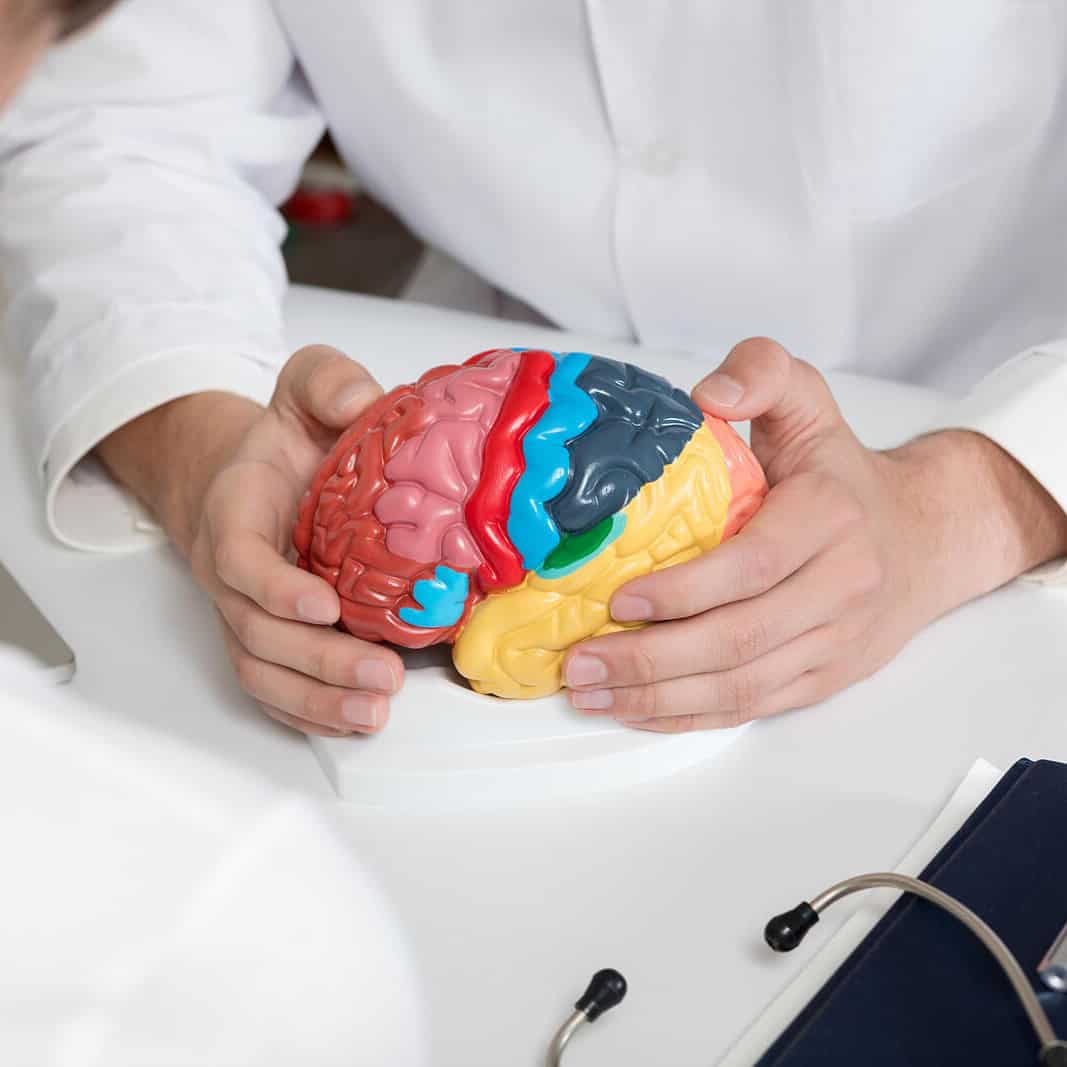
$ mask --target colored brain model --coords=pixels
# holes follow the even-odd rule
[[[301,566],[329,580],[341,597],[341,626],[358,637],[414,648],[452,642],[455,666],[477,691],[515,698],[540,697],[560,689],[562,656],[570,646],[588,637],[624,628],[609,617],[609,598],[627,581],[712,549],[742,526],[761,503],[767,485],[756,458],[727,424],[703,415],[684,392],[633,366],[592,355],[517,349],[486,351],[461,366],[441,366],[378,399],[341,437],[321,467],[302,503],[293,537]]]

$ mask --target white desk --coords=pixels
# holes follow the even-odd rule
[[[355,849],[381,877],[411,930],[431,996],[436,1065],[539,1067],[546,1040],[594,970],[610,964],[627,974],[632,990],[624,1006],[574,1042],[571,1064],[707,1066],[716,1060],[815,950],[779,959],[761,945],[764,919],[846,874],[895,864],[978,755],[1004,766],[1022,754],[1067,759],[1067,596],[1057,591],[1012,586],[943,620],[918,639],[882,674],[822,706],[757,724],[712,763],[660,783],[550,809],[411,816],[342,809]],[[307,743],[250,709],[229,676],[210,611],[174,555],[165,549],[119,558],[74,554],[47,539],[24,452],[16,447],[10,387],[4,384],[0,423],[0,484],[5,487],[5,521],[0,526],[0,556],[57,623],[79,656],[76,690],[121,714],[252,768],[283,787],[326,796],[331,791]],[[634,358],[688,386],[705,368],[661,354],[433,310],[305,290],[293,295],[290,320],[293,345],[322,339],[346,348],[392,384],[421,367],[499,344],[548,344]],[[840,378],[833,383],[844,408],[868,443],[886,446],[922,424],[937,399],[919,390]],[[851,911],[845,904],[825,921],[834,930]]]

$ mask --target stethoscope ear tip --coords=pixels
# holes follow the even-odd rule
[[[792,951],[800,944],[808,932],[819,920],[819,915],[809,903],[803,902],[792,909],[773,917],[766,925],[764,931],[764,939],[770,948],[779,953]]]
[[[594,1021],[602,1014],[618,1005],[627,994],[627,982],[623,975],[617,970],[606,968],[595,973],[583,995],[575,1004],[575,1009],[584,1013],[590,1022]]]

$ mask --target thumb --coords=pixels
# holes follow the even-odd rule
[[[727,421],[752,420],[752,443],[758,457],[765,463],[782,448],[808,440],[843,425],[843,419],[827,384],[821,374],[809,364],[793,357],[779,344],[767,338],[751,338],[736,344],[719,368],[703,379],[693,390],[693,399],[704,412]]]
[[[345,429],[375,400],[382,395],[382,390],[364,367],[337,350],[327,346],[317,345],[301,349],[292,356],[281,371],[270,405],[284,416],[296,419],[312,432],[321,427],[336,431]]]

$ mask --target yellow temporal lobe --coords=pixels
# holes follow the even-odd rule
[[[559,578],[544,578],[531,571],[519,586],[490,596],[475,607],[452,649],[455,665],[477,692],[512,698],[534,698],[551,694],[562,687],[561,665],[567,648],[590,637],[635,627],[612,622],[607,605],[617,589],[638,576],[681,563],[716,547],[721,540],[732,492],[729,475],[721,447],[706,425],[700,426],[676,460],[667,466],[659,479],[645,485],[623,511],[627,521],[623,533],[580,569]]]

